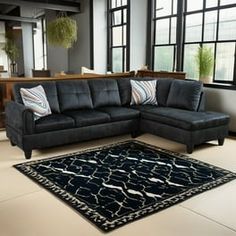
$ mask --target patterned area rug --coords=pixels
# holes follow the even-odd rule
[[[165,150],[136,141],[129,141],[99,148],[38,161],[33,161],[22,164],[15,165],[14,167],[40,184],[72,207],[104,231],[109,231],[128,223],[164,209],[200,193],[230,181],[236,178],[236,174],[231,172],[187,157],[183,155]]]

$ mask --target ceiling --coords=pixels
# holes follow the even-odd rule
[[[77,12],[77,14],[80,10],[80,0],[30,0],[0,0],[0,13],[1,15],[20,16],[20,7],[22,6],[33,7],[41,9],[49,9],[65,11],[72,12]]]

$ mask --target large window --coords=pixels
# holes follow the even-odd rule
[[[109,47],[108,52],[108,70],[114,72],[123,72],[129,70],[129,0],[108,0],[108,43]]]
[[[199,47],[206,47],[211,48],[214,56],[214,68],[212,74],[213,81],[219,83],[232,83],[236,84],[236,62],[235,58],[236,40],[236,0],[185,0],[181,1],[173,0],[153,0],[153,24],[154,28],[152,57],[153,59],[152,65],[154,70],[181,70],[186,71],[189,78],[195,79],[199,78],[195,58]]]
[[[36,24],[36,26],[33,31],[34,52],[34,69],[38,70],[47,69],[47,53],[46,34],[46,21],[44,15]]]
[[[154,35],[153,56],[154,60],[153,61],[153,66],[154,70],[165,70],[170,71],[175,70],[176,40],[177,6],[177,0],[156,0],[154,4]]]

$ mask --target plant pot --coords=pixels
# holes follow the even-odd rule
[[[17,63],[14,61],[10,63],[10,69],[11,77],[13,77],[17,76],[18,71],[17,68]]]
[[[205,77],[201,77],[199,80],[203,82],[205,84],[213,83],[212,82],[212,77],[210,76],[203,76]]]

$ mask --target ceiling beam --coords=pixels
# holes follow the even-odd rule
[[[68,2],[67,1],[67,5],[65,5],[65,1],[62,1],[58,0],[56,4],[54,3],[48,3],[48,1],[42,2],[44,1],[38,2],[40,1],[32,1],[14,0],[1,0],[0,3],[3,4],[14,5],[24,7],[24,6],[27,7],[32,6],[36,8],[45,9],[62,11],[78,13],[80,12],[80,3]],[[61,4],[59,3],[61,2]]]
[[[16,8],[17,6],[10,5],[3,10],[1,10],[1,14],[7,14]]]
[[[0,19],[3,20],[15,21],[20,22],[35,23],[39,22],[38,21],[38,20],[34,18],[24,17],[20,17],[14,16],[4,15],[0,14]]]

